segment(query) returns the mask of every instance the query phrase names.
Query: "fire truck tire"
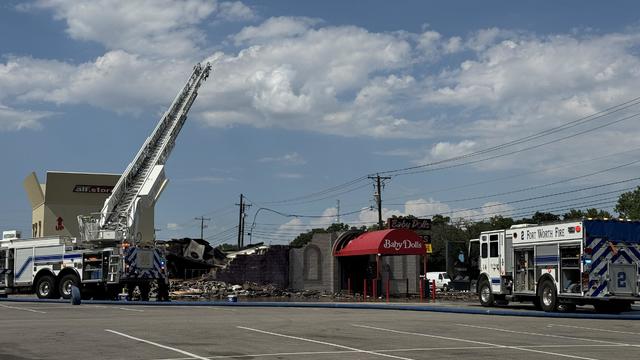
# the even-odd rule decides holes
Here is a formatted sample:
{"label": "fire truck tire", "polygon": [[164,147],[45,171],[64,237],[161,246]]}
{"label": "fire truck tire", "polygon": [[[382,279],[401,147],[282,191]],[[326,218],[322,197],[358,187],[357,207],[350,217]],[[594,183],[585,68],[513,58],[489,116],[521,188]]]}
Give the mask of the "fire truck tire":
{"label": "fire truck tire", "polygon": [[74,305],[80,305],[81,303],[82,298],[80,289],[75,285],[72,285],[71,288],[71,304]]}
{"label": "fire truck tire", "polygon": [[539,299],[542,310],[546,312],[553,312],[557,310],[558,305],[556,288],[552,281],[547,278],[540,283]]}
{"label": "fire truck tire", "polygon": [[486,280],[485,280],[480,283],[478,294],[479,294],[479,299],[482,306],[489,307],[494,306],[494,296],[491,291],[491,288],[489,284]]}
{"label": "fire truck tire", "polygon": [[72,299],[72,286],[79,287],[80,282],[78,277],[74,274],[67,274],[60,279],[59,284],[58,290],[63,299]]}
{"label": "fire truck tire", "polygon": [[140,283],[138,286],[140,293],[140,300],[143,301],[149,301],[150,285],[150,283],[146,282],[148,283]]}
{"label": "fire truck tire", "polygon": [[56,290],[55,281],[54,277],[50,275],[42,275],[37,280],[34,287],[37,297],[41,299],[52,299],[58,297]]}
{"label": "fire truck tire", "polygon": [[533,300],[533,304],[536,310],[542,310],[542,305],[541,307],[540,299],[539,297],[535,297]]}

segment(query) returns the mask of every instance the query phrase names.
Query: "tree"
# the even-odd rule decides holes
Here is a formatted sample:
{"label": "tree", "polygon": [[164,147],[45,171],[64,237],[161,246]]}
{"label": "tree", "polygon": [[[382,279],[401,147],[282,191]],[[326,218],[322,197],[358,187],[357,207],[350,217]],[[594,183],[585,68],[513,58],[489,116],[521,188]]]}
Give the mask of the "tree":
{"label": "tree", "polygon": [[552,213],[544,212],[539,212],[537,211],[532,217],[529,221],[529,219],[521,219],[524,221],[530,222],[538,224],[540,223],[551,222],[559,221],[560,220],[560,216]]}
{"label": "tree", "polygon": [[349,230],[350,228],[349,224],[339,223],[334,223],[325,229],[321,228],[316,228],[311,230],[304,233],[299,234],[295,239],[291,241],[290,246],[298,248],[302,247],[312,240],[314,233],[320,233],[343,232]]}
{"label": "tree", "polygon": [[619,215],[621,217],[633,219],[640,219],[640,185],[635,190],[621,194],[618,200],[617,204],[614,209]]}
{"label": "tree", "polygon": [[607,211],[603,210],[599,210],[595,208],[591,208],[587,209],[586,214],[585,214],[587,218],[612,218],[613,216]]}
{"label": "tree", "polygon": [[581,210],[575,209],[570,209],[569,212],[568,212],[563,215],[563,219],[566,220],[577,220],[581,219],[585,217],[585,213]]}
{"label": "tree", "polygon": [[313,236],[313,234],[318,233],[323,233],[327,232],[323,229],[319,228],[317,229],[313,229],[307,232],[299,234],[289,245],[296,248],[302,247],[312,240]]}
{"label": "tree", "polygon": [[612,216],[608,211],[596,209],[597,208],[590,208],[585,211],[576,209],[572,209],[567,213],[564,214],[563,217],[564,220],[578,220],[584,218],[611,218]]}
{"label": "tree", "polygon": [[501,229],[507,229],[511,227],[514,223],[514,221],[512,218],[500,216],[501,215],[497,215],[489,219],[489,222],[491,226],[494,230]]}

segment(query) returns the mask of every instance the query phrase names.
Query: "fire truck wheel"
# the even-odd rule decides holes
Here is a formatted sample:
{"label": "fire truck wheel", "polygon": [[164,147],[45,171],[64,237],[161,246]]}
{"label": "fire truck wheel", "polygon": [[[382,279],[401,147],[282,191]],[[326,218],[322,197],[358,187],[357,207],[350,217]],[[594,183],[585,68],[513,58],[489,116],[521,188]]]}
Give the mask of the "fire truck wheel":
{"label": "fire truck wheel", "polygon": [[485,280],[480,284],[479,291],[479,297],[481,305],[486,307],[490,307],[494,305],[494,297],[491,291],[491,289],[489,283]]}
{"label": "fire truck wheel", "polygon": [[35,285],[35,292],[38,298],[42,299],[46,299],[57,298],[55,286],[55,281],[53,276],[49,275],[42,275],[37,281]]}
{"label": "fire truck wheel", "polygon": [[558,305],[557,300],[557,296],[555,287],[552,281],[547,279],[542,281],[540,285],[539,298],[540,296],[540,304],[543,311],[547,312],[551,312],[556,311]]}
{"label": "fire truck wheel", "polygon": [[75,274],[67,274],[60,279],[59,284],[59,292],[63,299],[71,299],[72,295],[72,286],[79,287],[80,282],[78,278]]}
{"label": "fire truck wheel", "polygon": [[140,300],[143,301],[149,301],[150,285],[150,283],[140,283],[138,286],[140,293]]}
{"label": "fire truck wheel", "polygon": [[536,296],[533,300],[533,304],[536,310],[542,310],[542,307],[540,302],[540,298]]}

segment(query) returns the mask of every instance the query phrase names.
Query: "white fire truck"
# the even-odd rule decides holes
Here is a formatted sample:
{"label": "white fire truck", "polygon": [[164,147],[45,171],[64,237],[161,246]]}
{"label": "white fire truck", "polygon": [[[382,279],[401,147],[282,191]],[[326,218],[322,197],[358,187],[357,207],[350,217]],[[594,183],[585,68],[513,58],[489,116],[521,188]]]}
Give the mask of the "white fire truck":
{"label": "white fire truck", "polygon": [[640,222],[616,220],[583,220],[544,225],[514,225],[510,229],[482,232],[478,241],[480,246],[479,267],[480,274],[477,287],[480,302],[484,306],[492,306],[496,303],[509,301],[532,302],[540,309],[549,312],[558,310],[573,311],[576,305],[592,305],[600,312],[619,312],[628,310],[633,302],[640,300],[639,290],[640,250]]}
{"label": "white fire truck", "polygon": [[70,298],[73,285],[80,287],[83,293],[94,298],[113,298],[126,286],[130,295],[135,287],[139,289],[142,300],[148,300],[151,281],[158,281],[160,299],[168,300],[166,281],[165,262],[162,252],[153,241],[142,236],[139,222],[142,209],[151,207],[156,202],[167,183],[164,171],[164,165],[174,147],[176,139],[198,94],[199,87],[209,76],[211,64],[194,66],[191,75],[157,125],[120,178],[98,214],[78,216],[80,239],[58,237],[22,239],[14,232],[6,232],[0,242],[0,295],[17,292],[34,291],[39,298]]}

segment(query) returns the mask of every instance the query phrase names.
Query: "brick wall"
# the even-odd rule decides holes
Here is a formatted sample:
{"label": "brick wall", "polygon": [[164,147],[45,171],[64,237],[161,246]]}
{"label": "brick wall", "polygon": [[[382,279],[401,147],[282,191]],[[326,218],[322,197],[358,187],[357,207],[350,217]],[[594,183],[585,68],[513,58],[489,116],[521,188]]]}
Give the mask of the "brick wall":
{"label": "brick wall", "polygon": [[289,288],[289,247],[282,245],[273,245],[268,248],[264,254],[243,255],[239,255],[233,260],[224,269],[218,269],[215,274],[215,279],[221,281],[232,284],[242,284],[246,282],[253,282],[261,285],[266,284],[273,284],[280,288]]}

